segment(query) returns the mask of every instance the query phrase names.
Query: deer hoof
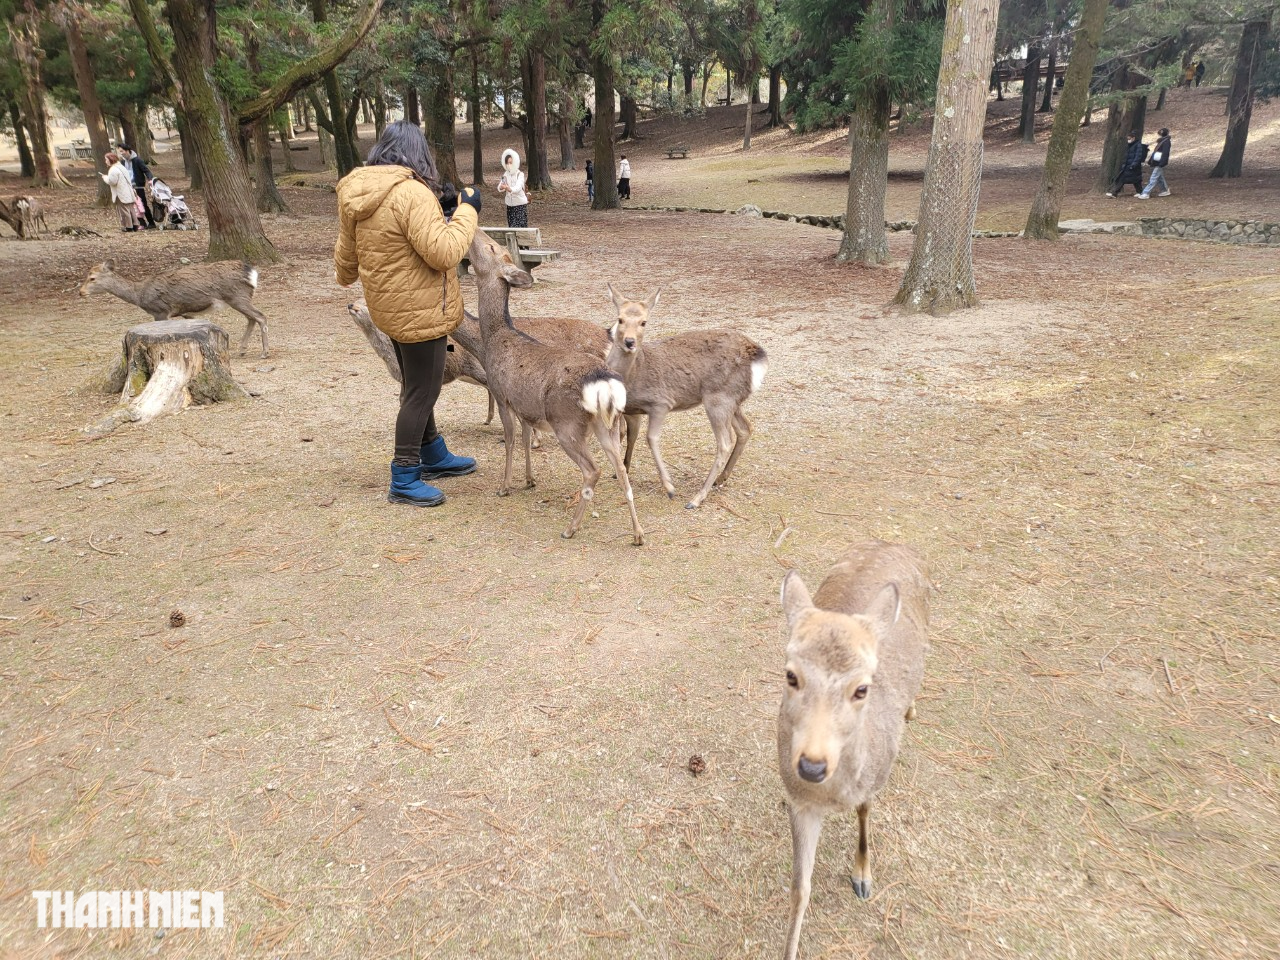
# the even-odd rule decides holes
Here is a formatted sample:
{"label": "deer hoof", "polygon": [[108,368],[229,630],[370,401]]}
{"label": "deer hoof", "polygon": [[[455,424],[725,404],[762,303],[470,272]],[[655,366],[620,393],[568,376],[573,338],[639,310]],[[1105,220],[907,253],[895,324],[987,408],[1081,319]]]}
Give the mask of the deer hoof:
{"label": "deer hoof", "polygon": [[644,546],[644,537],[642,533],[634,536],[633,540],[634,546]]}
{"label": "deer hoof", "polygon": [[497,491],[497,496],[501,497],[505,497],[509,495],[510,491],[506,488],[502,488]]}
{"label": "deer hoof", "polygon": [[666,492],[669,500],[674,500],[676,496],[675,490],[668,490]]}
{"label": "deer hoof", "polygon": [[561,537],[567,540],[573,538],[575,531],[569,529],[562,532]]}
{"label": "deer hoof", "polygon": [[859,899],[866,900],[870,898],[871,894],[871,881],[868,879],[851,878],[851,883],[855,894]]}
{"label": "deer hoof", "polygon": [[532,479],[527,481],[525,485],[525,489],[532,489],[536,487],[536,482]]}
{"label": "deer hoof", "polygon": [[691,502],[686,505],[686,510],[694,510],[699,509],[700,506],[701,505],[695,502]]}

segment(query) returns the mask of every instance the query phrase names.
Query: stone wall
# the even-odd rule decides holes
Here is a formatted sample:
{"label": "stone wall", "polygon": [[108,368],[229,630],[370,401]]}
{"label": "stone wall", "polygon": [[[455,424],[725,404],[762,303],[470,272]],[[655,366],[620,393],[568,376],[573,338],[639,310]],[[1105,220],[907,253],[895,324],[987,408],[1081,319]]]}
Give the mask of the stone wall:
{"label": "stone wall", "polygon": [[1205,240],[1239,244],[1257,244],[1280,245],[1280,224],[1245,220],[1197,220],[1174,218],[1152,218],[1140,218],[1139,223],[1144,236],[1167,238]]}

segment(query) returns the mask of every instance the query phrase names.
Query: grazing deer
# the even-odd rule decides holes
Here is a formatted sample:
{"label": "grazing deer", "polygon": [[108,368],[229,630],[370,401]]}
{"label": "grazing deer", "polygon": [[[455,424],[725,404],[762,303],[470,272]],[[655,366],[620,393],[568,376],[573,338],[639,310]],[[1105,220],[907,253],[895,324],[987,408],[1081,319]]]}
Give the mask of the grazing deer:
{"label": "grazing deer", "polygon": [[248,322],[239,348],[242,356],[245,352],[255,323],[261,335],[261,357],[268,357],[268,331],[266,319],[251,303],[257,285],[258,271],[246,262],[218,262],[188,265],[166,271],[140,282],[132,282],[114,273],[114,261],[110,259],[91,269],[79,293],[83,297],[98,291],[105,291],[139,307],[158,321],[200,314],[226,305],[244,315]]}
{"label": "grazing deer", "polygon": [[470,247],[469,258],[477,276],[480,344],[466,342],[468,335],[460,329],[453,335],[481,358],[503,424],[506,449],[505,473],[498,495],[506,496],[510,491],[516,417],[521,421],[526,465],[526,489],[535,486],[531,467],[530,434],[533,428],[553,430],[563,450],[582,470],[583,482],[580,499],[563,537],[572,538],[593,498],[600,472],[590,452],[590,437],[593,432],[615,468],[629,507],[635,545],[642,545],[644,541],[623,459],[618,427],[626,402],[626,392],[620,378],[606,368],[601,360],[574,348],[545,344],[514,327],[509,310],[509,288],[532,286],[532,276],[514,263],[509,252],[478,231]]}
{"label": "grazing deer", "polygon": [[33,237],[37,235],[37,222],[42,229],[38,232],[50,232],[46,219],[45,207],[43,202],[32,196],[21,196],[14,198],[13,206],[18,212],[24,225],[24,236]]}
{"label": "grazing deer", "polygon": [[825,814],[856,807],[860,833],[852,880],[855,894],[865,900],[871,895],[871,874],[868,851],[868,815],[873,800],[886,783],[895,760],[905,722],[915,717],[914,702],[921,685],[928,645],[929,570],[924,560],[910,547],[873,540],[852,546],[826,577],[813,599],[794,569],[783,580],[782,601],[791,635],[786,651],[786,683],[779,715],[777,740],[780,772],[787,794],[793,845],[793,871],[790,926],[784,958],[796,958],[803,917],[809,900],[816,848]]}
{"label": "grazing deer", "polygon": [[608,358],[609,367],[622,376],[629,397],[626,415],[628,434],[624,463],[629,467],[642,415],[648,414],[648,440],[663,487],[671,499],[676,494],[660,452],[659,442],[665,416],[670,412],[687,410],[701,403],[706,410],[716,441],[716,456],[703,487],[686,506],[691,510],[700,507],[713,487],[726,484],[754,429],[742,410],[744,403],[760,386],[768,369],[765,349],[737,331],[721,329],[692,331],[645,343],[645,328],[661,291],[645,302],[627,300],[608,287],[618,315],[610,333],[612,342]]}

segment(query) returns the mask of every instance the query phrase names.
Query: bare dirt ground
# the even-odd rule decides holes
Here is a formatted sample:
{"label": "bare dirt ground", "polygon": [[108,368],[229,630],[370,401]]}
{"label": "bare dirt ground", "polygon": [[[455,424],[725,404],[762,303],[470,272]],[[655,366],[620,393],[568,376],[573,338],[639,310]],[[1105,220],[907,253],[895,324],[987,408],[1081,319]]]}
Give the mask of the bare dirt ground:
{"label": "bare dirt ground", "polygon": [[[858,902],[845,878],[858,840],[854,818],[830,819],[819,849],[804,957],[1276,957],[1280,906],[1280,656],[1277,645],[1278,251],[1127,238],[1073,237],[1053,246],[998,239],[975,244],[982,308],[939,319],[885,311],[909,253],[910,235],[891,236],[892,265],[868,272],[833,263],[836,233],[774,221],[636,212],[592,216],[566,191],[534,207],[548,243],[566,254],[512,301],[516,314],[608,317],[607,279],[634,293],[665,287],[653,333],[732,323],[768,348],[770,375],[749,409],[758,429],[730,486],[694,513],[664,498],[646,450],[633,470],[648,545],[632,548],[621,494],[606,480],[577,540],[560,541],[577,473],[552,443],[537,456],[538,488],[495,499],[502,449],[477,388],[449,387],[438,412],[453,448],[479,456],[478,474],[447,482],[448,504],[419,512],[384,502],[395,388],[343,310],[352,295],[332,282],[333,195],[309,186],[284,189],[294,214],[267,219],[285,261],[264,270],[257,301],[272,322],[273,357],[233,361],[257,401],[202,408],[89,443],[77,434],[111,403],[83,389],[142,313],[109,297],[77,298],[82,274],[106,254],[129,276],[203,254],[204,233],[121,236],[78,195],[53,198],[55,224],[94,224],[104,238],[0,244],[3,540],[0,549],[0,955],[15,958],[140,956],[304,958],[479,957],[721,958],[777,955],[786,921],[790,847],[773,745],[784,636],[776,589],[787,566],[816,583],[844,544],[872,535],[916,544],[932,559],[939,589],[925,689],[893,779],[873,814],[874,899]],[[228,927],[221,932],[37,931],[32,889],[225,889]],[[711,457],[706,418],[696,411],[669,419],[663,445],[681,494],[697,488]],[[1039,170],[1028,161],[992,178],[984,211],[1029,199]],[[726,207],[738,202],[704,157],[686,165]],[[1169,173],[1180,204],[1216,185]],[[500,206],[490,190],[483,221],[499,223]]]}

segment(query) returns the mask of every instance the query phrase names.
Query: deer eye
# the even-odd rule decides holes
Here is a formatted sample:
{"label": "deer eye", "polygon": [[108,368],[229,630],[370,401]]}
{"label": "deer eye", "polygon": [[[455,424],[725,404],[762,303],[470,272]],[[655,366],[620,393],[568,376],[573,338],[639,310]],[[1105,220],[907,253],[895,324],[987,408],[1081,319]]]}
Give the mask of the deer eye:
{"label": "deer eye", "polygon": [[647,321],[642,321],[641,320],[640,325],[642,328],[646,326],[647,325]]}
{"label": "deer eye", "polygon": [[798,688],[798,679],[795,673],[790,670],[786,670],[786,679],[789,686],[793,688]]}
{"label": "deer eye", "polygon": [[863,684],[857,687],[853,694],[853,699],[857,700],[861,700],[866,698],[868,691],[868,685]]}

